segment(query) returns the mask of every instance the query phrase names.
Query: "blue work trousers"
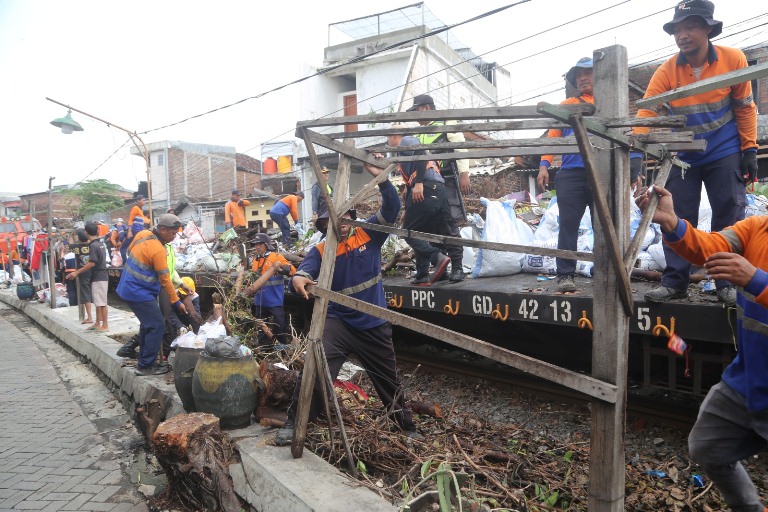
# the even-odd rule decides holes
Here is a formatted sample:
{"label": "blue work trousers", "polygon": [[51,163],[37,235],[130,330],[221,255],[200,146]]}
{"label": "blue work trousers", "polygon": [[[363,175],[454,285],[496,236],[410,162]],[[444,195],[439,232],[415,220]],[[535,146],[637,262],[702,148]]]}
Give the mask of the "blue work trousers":
{"label": "blue work trousers", "polygon": [[154,365],[162,343],[165,330],[165,324],[164,317],[156,300],[142,302],[137,302],[125,301],[134,313],[140,322],[139,340],[140,348],[137,366],[139,368],[146,368]]}
{"label": "blue work trousers", "polygon": [[690,458],[700,466],[718,489],[733,512],[760,512],[764,510],[757,490],[741,462],[763,451],[768,444],[768,411],[749,412],[744,398],[722,381],[711,388],[700,408],[698,418],[688,438]]}
{"label": "blue work trousers", "polygon": [[[686,220],[696,227],[698,223],[702,184],[705,185],[712,211],[711,232],[717,232],[745,218],[746,190],[740,167],[741,163],[741,155],[736,153],[708,164],[688,168],[683,179],[680,168],[674,166],[665,186],[673,196],[675,214],[682,219]],[[685,291],[688,287],[691,264],[664,244],[664,252],[666,260],[666,267],[662,275],[661,284],[667,287]],[[731,284],[726,280],[715,280],[717,290]]]}
{"label": "blue work trousers", "polygon": [[[580,222],[588,206],[593,204],[592,194],[586,174],[585,169],[581,168],[560,170],[556,175],[555,182],[559,215],[558,249],[575,251],[577,247]],[[575,273],[576,267],[576,260],[560,258],[556,258],[557,275],[571,275]]]}
{"label": "blue work trousers", "polygon": [[290,246],[290,223],[288,219],[287,215],[282,215],[274,214],[270,213],[270,216],[274,223],[280,228],[282,235],[282,243],[286,246]]}

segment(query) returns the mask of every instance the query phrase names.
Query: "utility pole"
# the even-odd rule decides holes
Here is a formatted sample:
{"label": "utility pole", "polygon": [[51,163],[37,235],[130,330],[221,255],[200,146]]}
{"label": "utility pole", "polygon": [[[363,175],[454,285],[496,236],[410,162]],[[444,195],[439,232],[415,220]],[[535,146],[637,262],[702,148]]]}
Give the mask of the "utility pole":
{"label": "utility pole", "polygon": [[48,242],[48,272],[50,296],[51,305],[51,309],[55,309],[56,305],[56,292],[55,283],[54,256],[52,234],[53,223],[52,206],[52,183],[55,177],[49,177],[48,204],[47,236]]}

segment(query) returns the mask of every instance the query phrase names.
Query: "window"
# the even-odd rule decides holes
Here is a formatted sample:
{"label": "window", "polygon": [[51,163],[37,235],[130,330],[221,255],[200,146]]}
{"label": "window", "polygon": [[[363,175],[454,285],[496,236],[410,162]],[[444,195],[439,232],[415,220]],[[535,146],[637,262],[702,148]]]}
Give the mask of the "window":
{"label": "window", "polygon": [[162,152],[157,154],[157,165],[159,166],[163,166],[164,164],[164,155]]}
{"label": "window", "polygon": [[267,220],[267,228],[273,228],[273,221],[271,220]]}
{"label": "window", "polygon": [[257,217],[259,215],[259,211],[257,210],[252,210],[251,214],[253,217]]}

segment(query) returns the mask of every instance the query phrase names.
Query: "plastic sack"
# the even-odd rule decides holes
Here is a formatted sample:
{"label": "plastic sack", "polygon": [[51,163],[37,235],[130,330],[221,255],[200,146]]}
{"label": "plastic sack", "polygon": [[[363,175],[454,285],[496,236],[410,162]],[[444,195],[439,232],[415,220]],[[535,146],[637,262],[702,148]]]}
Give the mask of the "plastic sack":
{"label": "plastic sack", "polygon": [[180,347],[183,348],[204,348],[204,342],[197,342],[197,335],[193,331],[189,331],[179,336],[171,343],[171,347],[174,348]]}
{"label": "plastic sack", "polygon": [[576,274],[586,277],[592,277],[593,273],[594,264],[593,262],[589,262],[578,260],[576,267]]}
{"label": "plastic sack", "polygon": [[706,190],[703,186],[701,192],[701,199],[699,207],[697,228],[702,231],[711,232],[712,211]]}
{"label": "plastic sack", "polygon": [[643,251],[638,254],[638,256],[635,267],[640,269],[645,270],[659,271],[664,269],[657,262],[655,258],[649,253],[645,251]]}
{"label": "plastic sack", "polygon": [[204,242],[204,238],[202,234],[202,230],[197,226],[193,220],[190,220],[186,225],[183,231],[184,236],[188,239],[188,243],[193,244],[200,243]]}
{"label": "plastic sack", "polygon": [[[517,219],[514,210],[514,201],[497,202],[482,198],[481,200],[486,207],[486,220],[482,237],[482,241],[529,245],[533,244],[533,232],[527,224]],[[521,260],[525,254],[480,249],[472,275],[473,278],[512,275],[521,272],[522,268]]]}
{"label": "plastic sack", "polygon": [[113,267],[122,267],[124,263],[122,259],[121,253],[117,250],[113,250],[113,252],[110,264]]}
{"label": "plastic sack", "polygon": [[241,349],[241,344],[238,338],[226,335],[214,338],[208,338],[205,344],[205,352],[209,357],[232,358],[239,358],[243,356]]}
{"label": "plastic sack", "polygon": [[748,217],[758,215],[768,215],[768,200],[765,196],[752,194],[747,194],[747,206],[745,212],[745,217]]}
{"label": "plastic sack", "polygon": [[222,324],[220,319],[214,321],[208,322],[200,326],[195,341],[197,343],[196,348],[202,348],[205,344],[208,338],[212,338],[226,336],[226,327]]}
{"label": "plastic sack", "polygon": [[559,207],[555,197],[553,198],[539,223],[535,233],[534,234],[534,241],[539,241],[543,242],[551,240],[552,238],[557,239],[557,235],[559,231]]}
{"label": "plastic sack", "polygon": [[[526,254],[523,259],[522,266],[522,271],[528,273],[552,275],[556,275],[556,258],[551,256],[545,256],[530,254]],[[535,240],[533,245],[537,247],[552,248],[557,248],[557,239],[552,240],[543,241]]]}
{"label": "plastic sack", "polygon": [[239,255],[227,253],[219,253],[214,256],[208,254],[199,260],[199,270],[211,272],[224,271],[232,269],[238,266],[240,259]]}
{"label": "plastic sack", "polygon": [[648,246],[647,253],[651,255],[655,261],[658,268],[662,270],[666,268],[666,261],[664,252],[663,247],[663,242],[660,242]]}

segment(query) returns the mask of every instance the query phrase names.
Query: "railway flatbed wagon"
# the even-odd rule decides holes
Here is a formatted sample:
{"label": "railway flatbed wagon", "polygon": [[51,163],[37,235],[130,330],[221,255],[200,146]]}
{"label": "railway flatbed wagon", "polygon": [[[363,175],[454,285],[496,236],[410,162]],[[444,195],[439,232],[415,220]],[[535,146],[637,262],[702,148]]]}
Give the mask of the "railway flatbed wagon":
{"label": "railway flatbed wagon", "polygon": [[[590,362],[594,280],[584,277],[576,277],[577,293],[567,294],[558,292],[555,280],[542,280],[533,274],[522,273],[510,276],[470,279],[457,283],[439,282],[429,287],[413,286],[406,277],[384,277],[384,286],[389,308],[445,327],[574,369],[588,371]],[[728,364],[734,355],[734,331],[736,323],[736,310],[718,302],[715,295],[701,292],[698,285],[691,285],[688,298],[660,304],[644,301],[643,294],[658,284],[654,282],[632,280],[631,285],[633,297],[633,314],[629,324],[630,333],[629,376],[645,387],[661,387],[692,392],[699,395],[718,380],[724,366]],[[676,334],[685,341],[690,350],[685,356],[679,356],[666,347],[671,334]]]}

